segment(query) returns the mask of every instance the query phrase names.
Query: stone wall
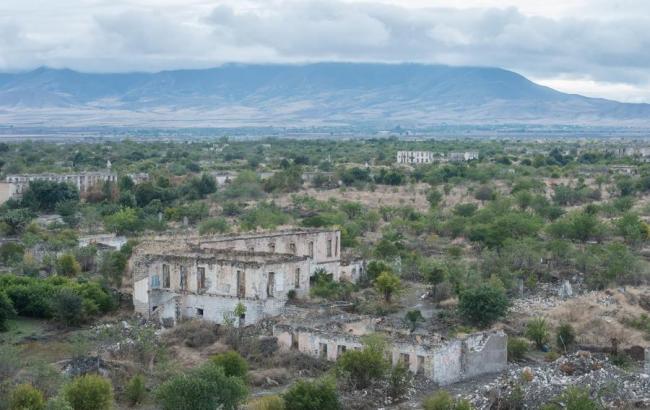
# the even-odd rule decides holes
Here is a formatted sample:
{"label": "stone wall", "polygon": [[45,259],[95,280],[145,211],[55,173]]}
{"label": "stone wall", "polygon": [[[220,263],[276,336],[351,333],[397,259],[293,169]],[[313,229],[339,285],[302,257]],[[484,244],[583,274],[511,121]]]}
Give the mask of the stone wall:
{"label": "stone wall", "polygon": [[[485,374],[499,372],[507,367],[507,337],[504,332],[476,333],[467,337],[440,344],[430,345],[422,341],[390,341],[386,357],[393,365],[402,362],[407,364],[411,372],[421,374],[441,385],[450,384]],[[320,331],[286,325],[278,325],[273,328],[280,347],[285,350],[295,349],[306,354],[334,362],[340,354],[349,349],[361,349],[363,345],[359,334]]]}

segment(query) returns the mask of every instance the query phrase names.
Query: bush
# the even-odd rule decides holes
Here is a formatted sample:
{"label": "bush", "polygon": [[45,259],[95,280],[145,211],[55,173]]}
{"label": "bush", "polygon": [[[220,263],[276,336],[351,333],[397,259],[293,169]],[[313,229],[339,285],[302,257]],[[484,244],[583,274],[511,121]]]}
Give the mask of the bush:
{"label": "bush", "polygon": [[68,276],[74,276],[78,275],[81,271],[81,267],[79,263],[73,254],[64,254],[57,259],[56,264],[56,272],[61,275]]}
{"label": "bush", "polygon": [[601,408],[601,406],[590,398],[589,390],[577,387],[569,387],[558,397],[553,402],[543,406],[543,409],[548,410],[558,410],[562,409],[569,410],[597,410]]}
{"label": "bush", "polygon": [[388,367],[388,363],[385,358],[385,342],[381,337],[372,335],[364,338],[364,348],[361,350],[347,350],[337,359],[337,373],[348,377],[351,383],[357,388],[361,389],[366,388],[370,385],[372,381],[380,379],[384,376]]}
{"label": "bush", "polygon": [[84,303],[84,299],[80,296],[69,289],[62,289],[53,296],[52,305],[53,315],[56,320],[67,326],[79,326],[85,320]]}
{"label": "bush", "polygon": [[61,396],[57,396],[48,400],[46,407],[46,410],[74,410],[70,404],[62,397]]}
{"label": "bush", "polygon": [[239,377],[245,379],[248,369],[248,364],[244,358],[237,352],[232,350],[227,352],[215,355],[211,359],[212,362],[218,366],[222,367],[226,376],[230,376]]}
{"label": "bush", "polygon": [[487,284],[476,287],[466,290],[461,294],[458,308],[462,318],[469,323],[483,327],[486,327],[505,316],[509,305],[504,289]]}
{"label": "bush", "polygon": [[547,323],[545,319],[540,317],[532,319],[527,323],[526,330],[525,334],[527,338],[534,342],[537,348],[541,350],[548,341],[550,335]]}
{"label": "bush", "polygon": [[508,338],[507,348],[508,354],[508,360],[516,362],[522,360],[527,352],[529,347],[529,342],[522,338],[518,338],[514,337],[512,338]]}
{"label": "bush", "polygon": [[557,330],[556,343],[559,349],[566,351],[575,343],[576,336],[574,328],[570,324],[566,323],[562,323]]}
{"label": "bush", "polygon": [[132,406],[141,403],[144,399],[146,395],[146,390],[144,377],[141,375],[135,375],[129,382],[126,387],[125,393],[127,398],[129,402]]}
{"label": "bush", "polygon": [[8,325],[7,321],[16,314],[12,302],[9,298],[4,292],[0,291],[0,332],[8,331]]}
{"label": "bush", "polygon": [[199,233],[202,235],[221,233],[225,233],[229,231],[230,227],[227,220],[224,218],[213,218],[207,220],[203,222],[199,225]]}
{"label": "bush", "polygon": [[253,401],[248,404],[248,408],[251,410],[284,410],[285,408],[283,399],[280,396],[274,395],[272,396],[265,396],[257,399]]}
{"label": "bush", "polygon": [[393,402],[400,400],[407,392],[412,380],[412,375],[408,367],[405,363],[400,362],[396,366],[392,367],[389,377],[389,385],[388,394],[393,400]]}
{"label": "bush", "polygon": [[471,405],[466,400],[462,400],[454,399],[446,390],[441,390],[433,395],[426,398],[423,403],[423,410],[471,410]]}
{"label": "bush", "polygon": [[157,402],[163,410],[189,409],[198,410],[212,410],[217,408],[227,410],[235,410],[247,395],[247,390],[243,381],[237,377],[230,377],[225,375],[223,368],[209,362],[186,373],[175,376],[159,386],[155,394]]}
{"label": "bush", "polygon": [[338,398],[335,385],[332,381],[326,380],[309,381],[299,380],[288,389],[282,396],[285,403],[285,410],[338,410],[342,408]]}
{"label": "bush", "polygon": [[64,397],[74,410],[111,410],[113,401],[113,395],[111,382],[107,379],[98,375],[90,374],[78,377],[64,387],[63,392]]}
{"label": "bush", "polygon": [[22,384],[14,388],[9,399],[9,410],[43,410],[45,407],[45,401],[43,395],[40,391],[29,384]]}

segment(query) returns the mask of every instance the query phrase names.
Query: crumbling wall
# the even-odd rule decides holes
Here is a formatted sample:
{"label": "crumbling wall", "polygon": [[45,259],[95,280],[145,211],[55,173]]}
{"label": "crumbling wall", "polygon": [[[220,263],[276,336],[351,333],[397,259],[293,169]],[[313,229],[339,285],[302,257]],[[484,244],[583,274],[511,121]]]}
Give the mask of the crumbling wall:
{"label": "crumbling wall", "polygon": [[462,348],[462,342],[459,340],[455,340],[435,349],[433,356],[432,374],[429,376],[432,380],[441,385],[446,385],[454,383],[462,379],[462,366],[461,362]]}
{"label": "crumbling wall", "polygon": [[507,335],[502,332],[497,332],[493,333],[489,333],[472,335],[463,341],[463,378],[471,378],[483,374],[499,372],[505,369],[507,365]]}

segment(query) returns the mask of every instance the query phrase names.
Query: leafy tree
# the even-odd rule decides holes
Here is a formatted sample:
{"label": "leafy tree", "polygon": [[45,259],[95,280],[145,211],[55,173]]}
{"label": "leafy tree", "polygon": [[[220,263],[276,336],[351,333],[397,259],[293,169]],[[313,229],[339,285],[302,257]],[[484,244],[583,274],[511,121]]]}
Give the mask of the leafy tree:
{"label": "leafy tree", "polygon": [[442,200],[443,198],[443,194],[439,191],[436,189],[431,189],[427,194],[426,198],[429,203],[431,208],[436,208]]}
{"label": "leafy tree", "polygon": [[10,236],[21,234],[29,224],[34,217],[34,216],[30,210],[24,208],[12,209],[5,212],[0,215],[0,225],[5,233]]}
{"label": "leafy tree", "polygon": [[163,410],[191,409],[196,410],[210,410],[217,409],[232,410],[237,409],[239,405],[247,395],[247,390],[243,381],[238,377],[226,376],[222,367],[215,365],[212,361],[190,371],[173,377],[160,385],[157,389],[155,394],[157,402]]}
{"label": "leafy tree", "polygon": [[245,379],[248,369],[248,365],[245,359],[240,354],[232,350],[212,356],[211,361],[218,366],[222,367],[226,376],[231,376],[238,377]]}
{"label": "leafy tree", "polygon": [[107,230],[119,234],[126,234],[136,232],[142,229],[142,224],[135,209],[131,208],[124,208],[114,214],[105,217],[104,224]]}
{"label": "leafy tree", "polygon": [[389,271],[383,271],[375,280],[375,287],[379,292],[383,294],[384,300],[388,303],[390,303],[393,294],[400,289],[401,285],[400,279],[396,275]]}
{"label": "leafy tree", "polygon": [[128,263],[128,255],[120,251],[116,251],[114,252],[108,252],[104,254],[99,270],[106,279],[110,280],[110,282],[119,287],[122,283],[122,278]]}
{"label": "leafy tree", "polygon": [[124,175],[119,178],[118,183],[118,187],[121,192],[128,191],[132,190],[135,186],[135,184],[132,178],[127,175]]}
{"label": "leafy tree", "polygon": [[617,231],[625,240],[629,244],[636,245],[642,242],[647,241],[650,237],[650,226],[641,220],[637,214],[627,213],[616,222]]}
{"label": "leafy tree", "polygon": [[482,201],[489,201],[495,199],[496,195],[493,188],[487,185],[482,185],[475,191],[474,195],[475,199]]}
{"label": "leafy tree", "polygon": [[58,183],[53,181],[39,180],[37,181],[31,181],[27,190],[23,195],[22,202],[25,206],[35,211],[49,212],[53,212],[59,203],[69,201],[79,201],[79,194],[77,188],[64,182]]}
{"label": "leafy tree", "polygon": [[319,380],[313,381],[299,380],[290,387],[282,396],[285,403],[285,410],[340,410],[342,407],[339,400],[335,385],[331,380]]}
{"label": "leafy tree", "polygon": [[35,388],[30,384],[21,384],[14,388],[9,399],[9,410],[45,410],[45,401],[42,392]]}
{"label": "leafy tree", "polygon": [[79,263],[73,254],[67,253],[57,258],[56,265],[56,270],[57,274],[68,276],[77,276],[81,271],[81,267]]}
{"label": "leafy tree", "polygon": [[13,304],[11,300],[4,292],[0,291],[0,332],[8,331],[8,326],[7,321],[16,314]]}
{"label": "leafy tree", "polygon": [[539,317],[530,320],[526,326],[526,330],[525,334],[527,338],[534,342],[538,349],[542,349],[549,340],[550,334],[546,320],[543,318]]}
{"label": "leafy tree", "polygon": [[389,265],[382,261],[372,260],[374,261],[369,262],[366,269],[366,275],[369,280],[373,280],[380,275],[383,271],[392,271]]}
{"label": "leafy tree", "polygon": [[98,375],[88,374],[76,378],[63,388],[63,395],[65,399],[71,406],[75,410],[111,410],[113,401],[113,394],[111,382],[107,379]]}
{"label": "leafy tree", "polygon": [[503,289],[489,284],[484,284],[477,287],[468,289],[461,293],[458,308],[462,318],[468,322],[482,327],[486,327],[505,316],[509,306],[509,301]]}

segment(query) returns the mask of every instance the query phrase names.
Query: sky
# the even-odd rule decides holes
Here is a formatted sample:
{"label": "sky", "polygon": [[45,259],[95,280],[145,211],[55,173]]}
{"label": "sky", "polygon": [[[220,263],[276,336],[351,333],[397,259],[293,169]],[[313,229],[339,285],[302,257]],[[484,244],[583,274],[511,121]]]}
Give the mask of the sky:
{"label": "sky", "polygon": [[0,71],[22,71],[44,66],[94,72],[157,71],[169,69],[213,67],[228,62],[257,63],[301,63],[331,61],[400,63],[405,62],[499,67],[515,71],[539,83],[567,92],[631,102],[650,102],[650,0],[250,0],[0,0]]}

